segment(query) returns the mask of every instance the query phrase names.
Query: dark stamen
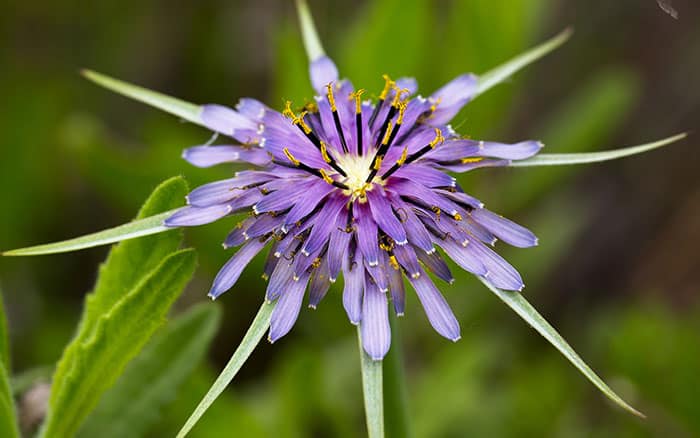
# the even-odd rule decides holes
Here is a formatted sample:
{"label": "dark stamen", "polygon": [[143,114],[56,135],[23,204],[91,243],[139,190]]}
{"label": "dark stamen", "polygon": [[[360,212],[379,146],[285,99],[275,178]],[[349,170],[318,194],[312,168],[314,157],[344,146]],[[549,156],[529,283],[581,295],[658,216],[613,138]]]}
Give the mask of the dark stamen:
{"label": "dark stamen", "polygon": [[273,160],[274,163],[285,167],[294,168],[298,168],[314,175],[322,179],[328,183],[336,187],[344,190],[348,190],[350,188],[348,186],[342,183],[338,182],[334,180],[328,175],[324,169],[316,169],[309,166],[301,162],[297,159],[289,152],[288,148],[284,148],[284,152],[287,157],[291,163],[286,163],[282,161],[278,160]]}
{"label": "dark stamen", "polygon": [[348,153],[348,149],[343,130],[341,125],[333,92],[333,84],[329,83],[327,86],[327,97],[332,113],[336,130],[339,136],[344,153]]}

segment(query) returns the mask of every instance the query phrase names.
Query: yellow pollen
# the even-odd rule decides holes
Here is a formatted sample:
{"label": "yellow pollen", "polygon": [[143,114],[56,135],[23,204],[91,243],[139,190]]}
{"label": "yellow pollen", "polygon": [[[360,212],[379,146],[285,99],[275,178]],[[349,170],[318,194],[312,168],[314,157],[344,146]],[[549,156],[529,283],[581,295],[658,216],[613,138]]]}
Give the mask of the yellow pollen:
{"label": "yellow pollen", "polygon": [[319,173],[320,173],[324,181],[328,183],[329,184],[333,184],[334,180],[330,177],[324,169],[319,169]]}
{"label": "yellow pollen", "polygon": [[439,128],[435,128],[436,137],[429,144],[431,148],[435,148],[440,143],[444,142],[444,138],[440,129]]}
{"label": "yellow pollen", "polygon": [[383,159],[383,156],[377,156],[374,164],[373,169],[378,171],[381,167]]}
{"label": "yellow pollen", "polygon": [[387,145],[392,132],[393,128],[392,122],[390,121],[387,126],[387,128],[383,139],[382,142],[383,145]]}
{"label": "yellow pollen", "polygon": [[392,254],[389,258],[389,262],[393,269],[398,270],[399,270],[399,264],[395,256],[393,255]]}
{"label": "yellow pollen", "polygon": [[463,158],[461,159],[461,163],[464,164],[477,163],[483,160],[485,158],[479,157],[466,157],[468,158]]}
{"label": "yellow pollen", "polygon": [[406,147],[404,147],[403,151],[401,156],[397,162],[398,165],[400,166],[404,164],[407,158],[408,154],[408,148]]}
{"label": "yellow pollen", "polygon": [[403,121],[405,113],[407,106],[407,102],[405,101],[401,101],[403,102],[399,102],[399,115],[397,119],[397,125],[401,125]]}
{"label": "yellow pollen", "polygon": [[387,75],[385,74],[382,76],[385,81],[385,85],[383,91],[380,93],[379,98],[381,100],[385,100],[389,92],[395,85],[395,82]]}
{"label": "yellow pollen", "polygon": [[394,85],[394,89],[396,93],[394,97],[392,102],[392,106],[397,107],[398,107],[402,95],[405,93],[407,94],[411,91],[407,89],[406,88],[402,89],[399,88]]}
{"label": "yellow pollen", "polygon": [[454,218],[456,221],[460,221],[462,220],[462,216],[458,213],[456,213],[455,215],[454,213]]}
{"label": "yellow pollen", "polygon": [[320,141],[321,146],[320,150],[323,158],[326,163],[330,163],[332,161],[329,155],[328,154],[327,147],[325,143],[326,142]]}
{"label": "yellow pollen", "polygon": [[333,92],[333,85],[334,84],[330,83],[326,85],[327,89],[327,97],[330,105],[331,111],[335,112],[337,109]]}
{"label": "yellow pollen", "polygon": [[286,146],[283,150],[283,152],[288,159],[296,166],[299,166],[300,162],[300,161],[295,158]]}
{"label": "yellow pollen", "polygon": [[443,98],[438,98],[438,99],[434,101],[430,108],[431,113],[432,112],[436,112],[435,111],[437,107],[440,103],[442,99]]}
{"label": "yellow pollen", "polygon": [[321,258],[316,257],[318,258],[314,259],[313,264],[312,262],[312,267],[317,268],[320,266],[321,262]]}
{"label": "yellow pollen", "polygon": [[287,100],[285,104],[285,108],[282,113],[285,116],[294,120],[296,117],[295,113],[293,112],[291,108],[292,102],[288,100]]}
{"label": "yellow pollen", "polygon": [[356,109],[356,114],[360,114],[362,110],[362,106],[361,97],[365,92],[365,90],[364,89],[360,89],[355,92],[350,94],[350,99],[354,98],[355,99]]}

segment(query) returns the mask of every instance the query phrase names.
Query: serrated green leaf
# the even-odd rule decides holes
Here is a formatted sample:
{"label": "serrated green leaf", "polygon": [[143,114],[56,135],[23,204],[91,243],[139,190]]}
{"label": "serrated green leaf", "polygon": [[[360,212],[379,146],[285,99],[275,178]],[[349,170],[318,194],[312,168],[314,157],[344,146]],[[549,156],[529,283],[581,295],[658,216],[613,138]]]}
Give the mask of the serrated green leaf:
{"label": "serrated green leaf", "polygon": [[234,352],[231,358],[227,364],[193,412],[177,435],[177,438],[184,438],[191,430],[216,399],[226,388],[233,379],[260,341],[269,327],[271,318],[272,311],[276,304],[265,301],[262,305],[240,344]]}
{"label": "serrated green leaf", "polygon": [[525,321],[549,342],[587,378],[592,383],[605,395],[616,404],[631,413],[641,418],[645,418],[644,414],[638,411],[628,404],[609,387],[583,360],[554,328],[537,311],[519,292],[509,291],[505,291],[492,286],[488,281],[480,278],[481,282],[499,298],[513,310]]}
{"label": "serrated green leaf", "polygon": [[193,123],[203,125],[200,116],[203,107],[179,99],[129,83],[89,70],[82,70],[81,73],[84,77],[101,86],[122,95],[149,105]]}
{"label": "serrated green leaf", "polygon": [[104,393],[122,373],[126,365],[141,349],[154,332],[163,322],[172,304],[180,294],[194,272],[197,257],[192,249],[185,249],[173,253],[164,260],[106,313],[100,316],[94,324],[94,329],[87,333],[81,332],[72,342],[65,352],[72,352],[59,362],[53,381],[57,387],[51,393],[48,416],[41,435],[45,437],[63,436],[73,436]]}
{"label": "serrated green leaf", "polygon": [[558,165],[584,164],[607,161],[639,154],[645,152],[670,144],[688,137],[686,133],[682,133],[677,135],[654,142],[620,149],[600,152],[557,154],[539,154],[531,158],[525,160],[511,162],[510,167],[553,166]]}
{"label": "serrated green leaf", "polygon": [[545,42],[521,54],[501,65],[479,76],[478,88],[474,96],[475,97],[487,91],[491,88],[501,83],[525,67],[541,58],[557,48],[567,41],[570,37],[572,33],[572,29],[566,29],[556,36]]}
{"label": "serrated green leaf", "polygon": [[304,47],[310,62],[311,62],[325,55],[325,52],[319,37],[310,11],[306,0],[297,0],[296,3],[297,9]]}
{"label": "serrated green leaf", "polygon": [[384,438],[384,413],[383,390],[383,361],[371,359],[366,353],[362,345],[361,332],[358,325],[357,331],[359,352],[361,359],[362,382],[366,422],[369,438]]}
{"label": "serrated green leaf", "polygon": [[164,330],[158,333],[139,356],[130,363],[113,388],[106,392],[99,405],[80,430],[79,436],[84,437],[119,438],[127,436],[132,437],[144,436],[152,425],[157,421],[162,407],[174,398],[182,383],[193,371],[204,355],[219,326],[221,314],[220,308],[212,303],[197,305],[183,315],[171,321]]}
{"label": "serrated green leaf", "polygon": [[13,395],[10,384],[9,377],[10,361],[5,312],[1,290],[0,292],[0,437],[6,437],[10,438],[19,437],[19,433],[16,421],[16,414]]}

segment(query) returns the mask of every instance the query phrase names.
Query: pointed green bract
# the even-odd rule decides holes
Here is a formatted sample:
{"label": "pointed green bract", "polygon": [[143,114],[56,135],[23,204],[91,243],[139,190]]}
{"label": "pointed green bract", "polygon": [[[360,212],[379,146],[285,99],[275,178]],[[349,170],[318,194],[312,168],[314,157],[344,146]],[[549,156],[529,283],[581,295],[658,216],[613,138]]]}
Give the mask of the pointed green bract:
{"label": "pointed green bract", "polygon": [[[119,377],[127,363],[136,355],[164,320],[173,302],[180,294],[194,272],[196,256],[192,250],[177,250],[182,240],[182,232],[177,229],[169,232],[119,244],[113,248],[105,263],[101,266],[98,281],[92,294],[87,297],[85,308],[76,336],[66,348],[58,364],[53,378],[48,417],[42,430],[43,436],[73,436],[89,413],[97,404],[101,396]],[[189,189],[182,178],[173,178],[160,185],[148,199],[139,213],[138,218],[147,217],[156,212],[170,209],[184,197]]]}
{"label": "pointed green bract", "polygon": [[211,303],[197,305],[184,314],[172,320],[145,348],[143,352],[130,363],[113,388],[106,392],[99,405],[80,430],[79,436],[86,437],[116,438],[145,436],[150,428],[158,419],[164,405],[174,399],[181,385],[202,359],[217,330],[221,317],[221,308]]}
{"label": "pointed green bract", "polygon": [[253,351],[263,337],[270,325],[272,312],[276,303],[264,302],[244,337],[227,364],[193,412],[177,435],[178,438],[181,438],[186,436],[216,399],[226,388],[236,375]]}
{"label": "pointed green bract", "polygon": [[144,103],[181,118],[182,119],[196,124],[203,125],[200,116],[203,107],[176,98],[132,84],[101,74],[91,70],[82,70],[81,74],[91,81],[110,90],[122,95]]}
{"label": "pointed green bract", "polygon": [[367,429],[369,438],[384,438],[384,433],[383,377],[383,362],[380,360],[376,361],[370,358],[364,350],[362,344],[361,333],[359,325],[357,329],[359,351],[361,360],[362,383],[365,411]]}
{"label": "pointed green bract", "polygon": [[296,0],[296,4],[303,41],[305,49],[310,62],[312,62],[325,55],[322,45],[306,0]]}
{"label": "pointed green bract", "polygon": [[19,431],[17,426],[15,406],[9,379],[10,362],[9,357],[9,344],[7,334],[6,320],[1,290],[0,293],[0,437],[6,437],[10,438],[19,437]]}
{"label": "pointed green bract", "polygon": [[519,292],[509,291],[505,291],[494,287],[485,280],[481,278],[479,279],[499,298],[505,303],[533,328],[549,342],[587,378],[592,383],[611,400],[627,411],[641,418],[645,418],[644,414],[638,411],[628,404],[611,389],[583,360],[563,338],[529,303]]}
{"label": "pointed green bract", "polygon": [[[26,256],[51,254],[75,251],[114,243],[131,239],[172,231],[174,229],[163,225],[163,221],[176,211],[178,206],[182,206],[185,197],[189,190],[185,180],[181,177],[174,177],[164,182],[155,190],[154,194],[144,206],[134,221],[112,228],[76,238],[53,243],[6,251],[1,254],[5,256]],[[136,243],[134,247],[149,245],[151,243]],[[156,253],[149,255],[153,259],[161,257]],[[126,275],[133,275],[130,270],[125,270]],[[127,249],[119,249],[118,251],[130,251]]]}
{"label": "pointed green bract", "polygon": [[619,149],[599,152],[579,153],[557,154],[539,154],[531,158],[525,160],[512,162],[509,167],[522,167],[545,166],[565,165],[593,163],[607,161],[639,154],[674,143],[687,137],[687,133],[682,133],[671,137],[651,143]]}
{"label": "pointed green bract", "polygon": [[501,65],[479,76],[478,87],[474,95],[474,98],[501,83],[525,67],[541,58],[557,48],[567,41],[573,32],[572,30],[568,28],[553,38],[521,54]]}

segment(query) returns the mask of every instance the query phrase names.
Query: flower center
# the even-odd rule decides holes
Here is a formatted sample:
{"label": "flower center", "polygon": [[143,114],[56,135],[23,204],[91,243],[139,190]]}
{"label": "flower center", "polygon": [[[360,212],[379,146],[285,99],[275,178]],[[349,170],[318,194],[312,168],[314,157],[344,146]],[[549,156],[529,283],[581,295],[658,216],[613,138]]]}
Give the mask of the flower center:
{"label": "flower center", "polygon": [[340,181],[348,187],[345,192],[355,198],[359,197],[363,198],[366,191],[371,190],[376,178],[376,177],[369,181],[367,181],[371,171],[371,166],[373,159],[373,155],[364,155],[360,156],[347,154],[338,157],[338,162],[340,166],[347,174],[345,178]]}

